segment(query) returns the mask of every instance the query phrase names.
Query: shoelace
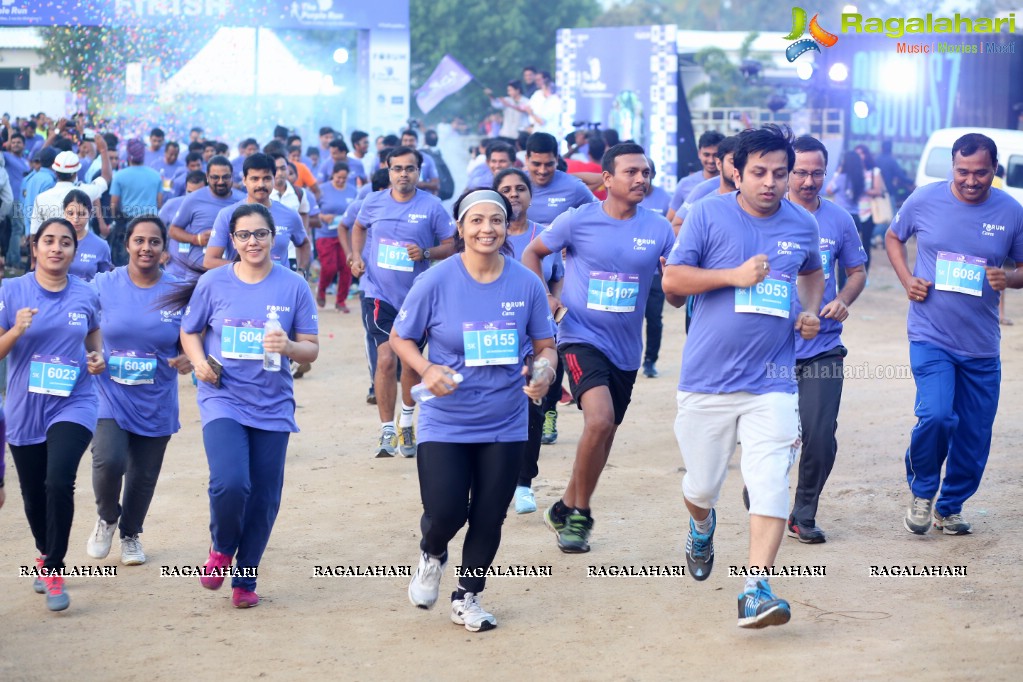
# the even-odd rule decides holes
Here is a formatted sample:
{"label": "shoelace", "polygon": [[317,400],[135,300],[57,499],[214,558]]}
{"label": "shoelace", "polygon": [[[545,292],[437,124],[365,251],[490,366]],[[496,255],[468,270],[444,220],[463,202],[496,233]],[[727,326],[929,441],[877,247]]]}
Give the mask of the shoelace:
{"label": "shoelace", "polygon": [[930,501],[924,498],[915,497],[913,503],[913,508],[914,514],[928,515],[929,513]]}
{"label": "shoelace", "polygon": [[432,557],[426,556],[425,568],[422,572],[422,579],[424,580],[437,579],[441,575],[442,565],[439,559],[435,559]]}
{"label": "shoelace", "polygon": [[95,533],[93,538],[95,542],[101,542],[109,525],[105,521],[100,521],[96,526]]}
{"label": "shoelace", "polygon": [[46,576],[44,580],[47,591],[49,595],[58,595],[63,593],[63,576]]}
{"label": "shoelace", "polygon": [[582,535],[589,530],[588,518],[579,514],[569,514],[566,519],[566,530],[575,535]]}
{"label": "shoelace", "polygon": [[711,534],[701,534],[693,526],[691,534],[692,543],[692,554],[696,556],[708,556],[709,554]]}

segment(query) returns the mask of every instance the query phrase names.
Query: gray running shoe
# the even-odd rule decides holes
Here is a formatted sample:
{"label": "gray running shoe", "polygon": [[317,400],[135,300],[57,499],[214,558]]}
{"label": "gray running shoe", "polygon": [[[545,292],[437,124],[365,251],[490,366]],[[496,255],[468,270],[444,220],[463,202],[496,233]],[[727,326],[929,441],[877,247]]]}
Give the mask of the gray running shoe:
{"label": "gray running shoe", "polygon": [[920,535],[926,534],[931,529],[931,517],[933,509],[933,500],[914,496],[904,518],[904,526],[909,532]]}
{"label": "gray running shoe", "polygon": [[942,517],[935,509],[934,516],[934,528],[941,530],[947,535],[963,535],[972,533],[972,528],[971,524],[965,521],[961,514],[957,513]]}

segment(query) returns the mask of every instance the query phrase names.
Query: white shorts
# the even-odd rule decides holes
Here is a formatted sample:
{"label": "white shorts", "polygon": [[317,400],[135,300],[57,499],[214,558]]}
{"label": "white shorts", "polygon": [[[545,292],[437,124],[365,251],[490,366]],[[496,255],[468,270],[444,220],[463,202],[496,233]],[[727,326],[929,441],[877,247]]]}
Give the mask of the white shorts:
{"label": "white shorts", "polygon": [[773,393],[758,395],[749,393],[709,394],[679,391],[677,395],[678,409],[674,430],[686,469],[682,484],[683,494],[688,501],[707,510],[716,506],[726,476],[728,463],[736,448],[737,436],[742,445],[741,472],[750,497],[750,514],[787,519],[789,507],[789,471],[800,449],[800,429],[797,394]]}

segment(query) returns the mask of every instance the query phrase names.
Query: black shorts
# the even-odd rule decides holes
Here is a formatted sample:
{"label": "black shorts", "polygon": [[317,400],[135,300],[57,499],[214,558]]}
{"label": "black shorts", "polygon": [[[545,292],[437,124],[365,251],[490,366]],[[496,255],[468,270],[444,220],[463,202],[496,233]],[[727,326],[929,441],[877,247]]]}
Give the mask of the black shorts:
{"label": "black shorts", "polygon": [[629,404],[638,370],[625,371],[615,366],[601,351],[588,344],[566,344],[559,347],[559,354],[569,379],[570,389],[578,408],[582,409],[581,396],[589,389],[600,386],[608,386],[613,404],[615,425],[621,424]]}
{"label": "black shorts", "polygon": [[[365,322],[369,333],[378,347],[384,343],[388,342],[393,325],[398,313],[394,307],[384,300],[365,297],[362,302],[363,311],[372,314]],[[416,343],[421,351],[426,346],[426,340],[425,336]]]}

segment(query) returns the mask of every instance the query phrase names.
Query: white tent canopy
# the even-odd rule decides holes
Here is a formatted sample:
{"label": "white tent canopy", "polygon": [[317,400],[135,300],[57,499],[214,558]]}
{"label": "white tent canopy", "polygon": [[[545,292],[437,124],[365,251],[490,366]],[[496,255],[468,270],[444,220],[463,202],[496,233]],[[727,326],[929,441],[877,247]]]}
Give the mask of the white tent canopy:
{"label": "white tent canopy", "polygon": [[[329,75],[304,67],[272,31],[264,29],[226,27],[218,30],[214,37],[183,67],[160,87],[160,101],[169,101],[180,95],[216,95],[239,96],[269,95],[288,96],[334,95],[340,92]],[[258,86],[257,88],[256,49],[257,29],[258,33]]]}

